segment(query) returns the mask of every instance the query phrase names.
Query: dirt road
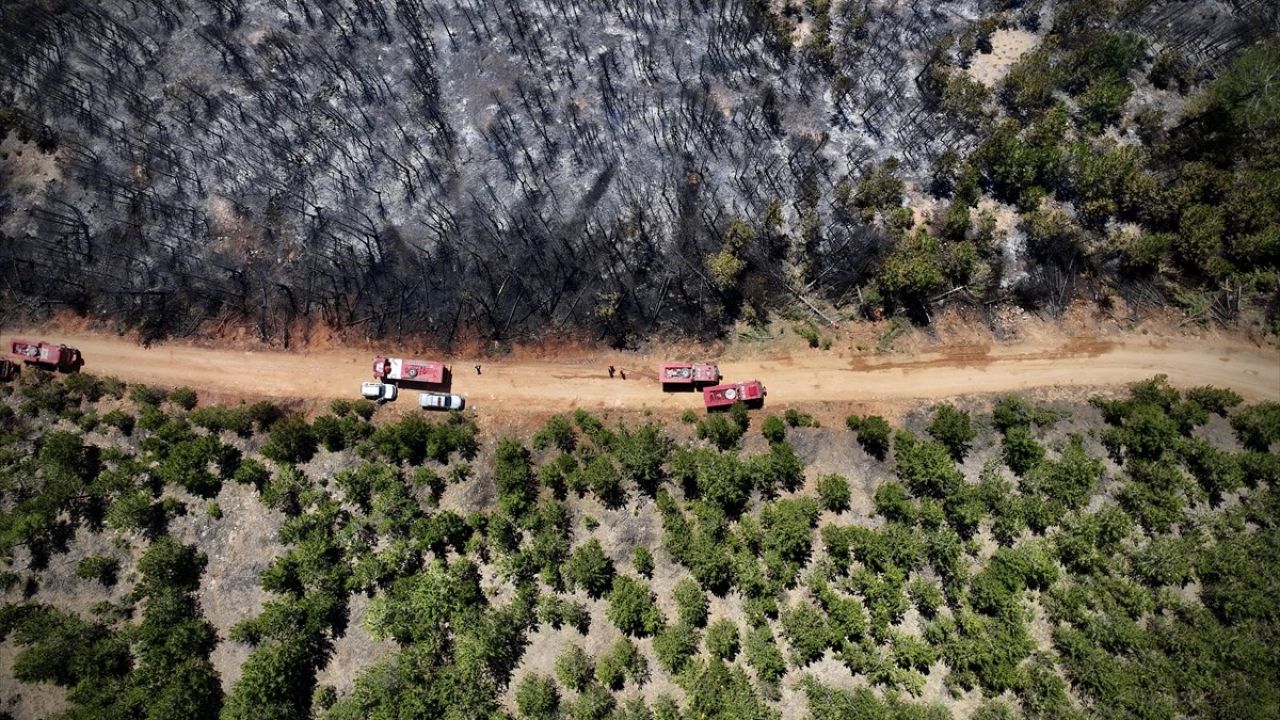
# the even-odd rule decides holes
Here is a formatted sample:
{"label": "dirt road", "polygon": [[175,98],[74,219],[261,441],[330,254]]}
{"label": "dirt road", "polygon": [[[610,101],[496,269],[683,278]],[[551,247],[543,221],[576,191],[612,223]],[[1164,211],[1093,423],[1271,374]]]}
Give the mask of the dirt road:
{"label": "dirt road", "polygon": [[[1064,388],[1118,385],[1165,372],[1175,386],[1212,385],[1232,388],[1251,401],[1280,398],[1280,351],[1236,340],[1180,338],[1155,340],[1134,337],[1121,339],[1076,338],[1055,344],[1040,342],[945,347],[907,359],[866,354],[812,351],[721,362],[726,379],[760,379],[768,386],[768,403],[775,407],[815,407],[825,402],[903,407],[921,401],[964,395],[1057,387]],[[371,352],[353,349],[289,352],[210,349],[175,343],[144,348],[120,337],[94,334],[60,334],[55,337],[84,351],[87,372],[165,386],[185,385],[226,396],[296,398],[319,400],[356,396],[360,382],[370,379]],[[700,396],[690,393],[660,393],[655,368],[660,358],[579,355],[548,360],[456,358],[451,390],[467,398],[469,406],[482,414],[561,411],[578,407],[670,411],[701,407]],[[605,369],[611,362],[626,372],[627,380],[609,378]],[[396,406],[413,407],[415,396],[410,394]],[[481,362],[483,375],[474,373],[474,363]]]}

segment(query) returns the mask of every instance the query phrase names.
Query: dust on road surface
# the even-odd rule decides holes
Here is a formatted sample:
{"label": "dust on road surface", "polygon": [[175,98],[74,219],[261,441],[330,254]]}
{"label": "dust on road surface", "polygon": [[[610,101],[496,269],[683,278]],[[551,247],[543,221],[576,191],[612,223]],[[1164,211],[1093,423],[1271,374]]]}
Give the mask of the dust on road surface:
{"label": "dust on road surface", "polygon": [[[759,379],[768,387],[768,405],[801,407],[828,401],[900,406],[962,395],[1048,388],[1115,386],[1163,373],[1177,386],[1211,385],[1233,389],[1249,400],[1280,399],[1280,350],[1229,338],[1132,338],[1078,338],[1008,344],[948,346],[908,358],[817,350],[720,362],[722,374],[729,381]],[[232,397],[324,400],[357,397],[360,383],[371,379],[372,352],[355,349],[300,351],[251,351],[204,348],[174,342],[145,348],[121,337],[87,333],[50,335],[83,351],[86,372],[161,386],[187,386]],[[655,368],[665,357],[578,354],[554,359],[453,359],[452,391],[467,398],[468,406],[481,414],[544,413],[576,408],[678,411],[702,406],[700,394],[660,392]],[[626,372],[627,380],[609,378],[606,369],[611,362]],[[406,393],[398,405],[416,405],[414,394]],[[473,371],[478,361],[484,374]]]}

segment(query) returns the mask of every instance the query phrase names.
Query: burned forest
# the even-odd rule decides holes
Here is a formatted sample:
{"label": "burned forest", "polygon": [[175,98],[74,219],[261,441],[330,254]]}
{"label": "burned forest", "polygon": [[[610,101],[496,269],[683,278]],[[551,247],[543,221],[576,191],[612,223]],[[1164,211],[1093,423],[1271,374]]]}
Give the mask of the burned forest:
{"label": "burned forest", "polygon": [[[939,303],[1013,303],[1057,313],[1075,297],[1123,297],[1131,307],[1176,300],[1203,322],[1229,322],[1251,307],[1276,323],[1276,268],[1280,258],[1280,97],[1276,7],[1269,2],[766,0],[16,0],[0,5],[0,288],[6,317],[34,319],[65,311],[152,338],[201,335],[232,322],[286,347],[300,328],[319,325],[364,337],[427,337],[448,348],[463,340],[524,341],[560,334],[623,346],[652,335],[710,337],[792,305],[829,318],[900,314],[925,323]],[[1016,35],[1030,40],[996,77],[973,72],[993,57],[992,41]]]}

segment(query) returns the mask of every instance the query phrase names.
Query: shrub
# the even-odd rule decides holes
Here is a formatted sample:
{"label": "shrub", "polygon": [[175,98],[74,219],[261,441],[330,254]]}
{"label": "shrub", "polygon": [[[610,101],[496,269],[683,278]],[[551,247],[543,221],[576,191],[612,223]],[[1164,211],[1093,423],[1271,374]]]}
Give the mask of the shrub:
{"label": "shrub", "polygon": [[1008,429],[1004,436],[1003,456],[1007,466],[1020,476],[1024,476],[1044,458],[1045,449],[1032,435],[1029,429],[1024,426],[1015,426]]}
{"label": "shrub", "polygon": [[764,437],[771,443],[779,443],[785,441],[786,437],[786,426],[782,419],[775,415],[767,415],[761,425],[761,431]]}
{"label": "shrub", "polygon": [[777,500],[765,506],[760,515],[763,538],[762,546],[766,565],[769,569],[771,577],[782,580],[785,585],[790,585],[795,575],[807,562],[810,554],[812,531],[817,519],[818,509],[816,503],[806,498]]}
{"label": "shrub", "polygon": [[706,648],[713,657],[728,661],[732,661],[739,651],[739,635],[737,626],[730,620],[722,618],[711,624],[706,634]]}
{"label": "shrub", "polygon": [[256,460],[251,458],[242,461],[233,474],[232,478],[236,483],[252,485],[259,490],[270,478],[270,471]]}
{"label": "shrub", "polygon": [[249,405],[245,410],[259,432],[270,430],[275,423],[285,418],[285,413],[276,405],[270,401],[262,400]]}
{"label": "shrub", "polygon": [[633,685],[642,685],[648,678],[648,662],[631,639],[623,637],[616,641],[611,650],[598,659],[596,669],[596,677],[605,687],[615,691],[621,689],[625,679],[630,679]]}
{"label": "shrub", "polygon": [[564,452],[569,453],[573,451],[576,445],[576,438],[571,421],[565,415],[553,415],[546,423],[543,428],[536,433],[533,438],[534,448],[540,450],[550,447],[555,447]]}
{"label": "shrub", "polygon": [[633,553],[632,560],[633,566],[638,574],[646,578],[652,578],[654,567],[654,559],[652,554],[647,546],[642,545],[636,547]]}
{"label": "shrub", "polygon": [[1221,389],[1210,386],[1203,386],[1189,389],[1185,395],[1187,399],[1196,403],[1205,410],[1223,417],[1227,417],[1229,410],[1241,404],[1243,400],[1240,395],[1229,389]]}
{"label": "shrub", "polygon": [[131,436],[135,423],[135,417],[117,409],[109,412],[102,416],[102,423],[108,426],[116,428],[126,437]]}
{"label": "shrub", "polygon": [[783,442],[770,445],[769,452],[748,458],[746,465],[747,476],[763,495],[770,496],[779,488],[790,491],[796,489],[803,483],[804,475],[803,465],[789,443]]}
{"label": "shrub", "polygon": [[317,439],[310,426],[300,415],[293,415],[275,423],[271,428],[268,440],[260,449],[263,456],[281,463],[305,463],[313,457],[317,448]]}
{"label": "shrub", "polygon": [[920,440],[909,431],[901,430],[895,436],[895,474],[915,496],[941,499],[949,497],[964,486],[964,477],[956,467],[946,448],[939,443]]}
{"label": "shrub", "polygon": [[619,575],[614,580],[609,596],[609,605],[605,615],[626,635],[641,637],[653,635],[662,627],[663,619],[652,592],[644,583],[629,576]]}
{"label": "shrub", "polygon": [[1057,418],[1056,414],[1051,411],[1037,407],[1019,395],[1011,394],[1003,397],[998,401],[993,409],[993,425],[1002,432],[1007,432],[1010,428],[1017,427],[1028,428],[1032,425],[1041,426],[1051,425]]}
{"label": "shrub", "polygon": [[876,490],[873,500],[876,514],[892,521],[910,524],[915,521],[916,509],[910,499],[908,491],[902,483],[895,481],[888,481],[881,484]]}
{"label": "shrub", "polygon": [[785,422],[788,427],[818,427],[819,423],[810,414],[801,412],[793,408],[789,408],[784,413]]}
{"label": "shrub", "polygon": [[170,391],[167,399],[174,404],[186,411],[190,411],[195,408],[198,402],[198,397],[196,391],[189,387],[181,386]]}
{"label": "shrub", "polygon": [[657,493],[659,485],[665,478],[664,465],[670,456],[673,444],[658,425],[651,423],[645,423],[633,431],[622,426],[615,438],[614,451],[621,477],[632,482],[643,492],[652,496]]}
{"label": "shrub", "polygon": [[891,429],[887,421],[882,417],[873,415],[862,418],[855,416],[849,416],[846,421],[848,427],[857,433],[857,440],[866,453],[883,462],[889,450]]}
{"label": "shrub", "polygon": [[1016,600],[1016,594],[1025,588],[1044,589],[1058,577],[1058,570],[1051,557],[1038,545],[1027,544],[1016,548],[1000,548],[995,552],[982,571],[975,576],[970,586],[970,599],[975,609],[992,614],[997,614]]}
{"label": "shrub", "polygon": [[533,474],[528,450],[516,439],[506,439],[497,444],[494,475],[499,498],[499,506],[502,511],[518,517],[529,511],[535,501],[538,490],[537,480]]}
{"label": "shrub", "polygon": [[686,576],[676,584],[673,593],[680,622],[694,628],[701,627],[706,623],[708,611],[708,602],[706,594],[695,579]]}
{"label": "shrub", "polygon": [[590,682],[594,673],[592,662],[580,646],[571,643],[557,659],[555,664],[556,676],[564,686],[580,691]]}
{"label": "shrub", "polygon": [[137,405],[157,405],[165,400],[166,394],[163,389],[151,387],[144,384],[136,384],[129,387],[129,399]]}
{"label": "shrub", "polygon": [[137,417],[136,426],[146,431],[153,432],[168,422],[169,418],[157,405],[145,404],[140,406]]}
{"label": "shrub", "polygon": [[1238,440],[1245,448],[1258,452],[1267,452],[1270,446],[1280,440],[1280,403],[1272,401],[1264,401],[1241,409],[1231,415],[1230,422]]}
{"label": "shrub", "polygon": [[312,697],[312,706],[321,710],[329,710],[337,701],[337,690],[335,686],[327,684],[323,684],[316,687]]}
{"label": "shrub", "polygon": [[972,427],[969,413],[957,409],[950,405],[945,404],[938,407],[934,412],[933,418],[927,430],[929,435],[946,447],[956,462],[961,462],[968,451],[970,444],[977,435]]}
{"label": "shrub", "polygon": [[611,717],[616,706],[616,702],[612,695],[604,688],[596,684],[591,684],[582,690],[577,699],[572,702],[568,709],[568,717],[572,720],[606,720]]}
{"label": "shrub", "polygon": [[578,602],[564,600],[552,595],[542,595],[539,599],[537,614],[538,619],[556,629],[565,626],[574,628],[581,634],[586,634],[590,627],[590,614],[585,604]]}
{"label": "shrub", "polygon": [[836,474],[827,474],[818,479],[817,491],[823,507],[830,511],[839,513],[849,509],[851,495],[848,481],[843,476]]}
{"label": "shrub", "polygon": [[717,448],[722,451],[736,447],[742,436],[744,431],[742,427],[724,414],[711,414],[698,423],[696,427],[696,434],[699,439],[705,439],[709,441]]}
{"label": "shrub", "polygon": [[653,639],[653,649],[659,664],[670,674],[681,673],[698,651],[699,633],[695,628],[681,622],[665,627]]}
{"label": "shrub", "polygon": [[831,630],[823,613],[808,604],[798,604],[786,610],[780,618],[784,634],[792,651],[791,663],[797,667],[803,667],[820,659],[833,642]]}
{"label": "shrub", "polygon": [[612,586],[616,574],[612,561],[605,555],[601,546],[597,539],[593,538],[574,551],[564,566],[563,575],[569,582],[571,587],[581,587],[591,598],[601,598]]}
{"label": "shrub", "polygon": [[209,406],[198,408],[190,412],[187,418],[194,425],[210,430],[211,432],[230,431],[242,437],[246,437],[252,434],[253,424],[247,406],[242,405],[233,407]]}
{"label": "shrub", "polygon": [[111,587],[117,582],[120,563],[116,559],[101,555],[93,555],[82,559],[76,566],[76,575],[82,579],[95,580],[105,586]]}
{"label": "shrub", "polygon": [[921,616],[929,620],[935,617],[944,600],[941,590],[936,583],[921,577],[916,577],[909,583],[907,588],[908,594]]}
{"label": "shrub", "polygon": [[777,646],[767,625],[761,625],[748,632],[745,639],[743,650],[747,662],[755,671],[761,682],[769,686],[776,686],[786,672],[786,664],[785,659]]}

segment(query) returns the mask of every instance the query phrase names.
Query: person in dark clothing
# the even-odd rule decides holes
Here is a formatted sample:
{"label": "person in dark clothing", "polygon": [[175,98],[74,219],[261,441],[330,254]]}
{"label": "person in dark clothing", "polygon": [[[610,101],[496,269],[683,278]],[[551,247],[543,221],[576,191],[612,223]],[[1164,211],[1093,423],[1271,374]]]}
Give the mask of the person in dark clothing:
{"label": "person in dark clothing", "polygon": [[625,380],[626,378],[625,370],[621,370],[620,373],[621,379]]}
{"label": "person in dark clothing", "polygon": [[475,370],[477,375],[483,374],[481,372],[481,365],[477,363],[474,367]]}
{"label": "person in dark clothing", "polygon": [[611,366],[608,366],[608,372],[610,379],[614,378],[616,369],[613,365],[609,365]]}

